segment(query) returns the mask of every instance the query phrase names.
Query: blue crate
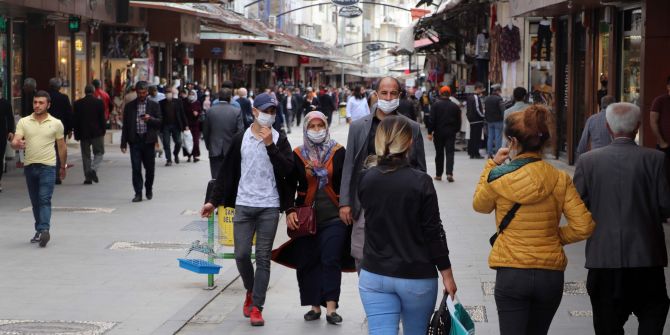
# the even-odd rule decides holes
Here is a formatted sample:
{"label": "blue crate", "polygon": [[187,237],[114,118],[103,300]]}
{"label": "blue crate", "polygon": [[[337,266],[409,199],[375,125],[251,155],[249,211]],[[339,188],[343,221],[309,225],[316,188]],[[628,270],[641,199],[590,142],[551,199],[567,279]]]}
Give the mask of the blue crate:
{"label": "blue crate", "polygon": [[221,268],[221,266],[214,263],[199,259],[182,259],[178,259],[180,267],[193,272],[203,274],[218,274]]}

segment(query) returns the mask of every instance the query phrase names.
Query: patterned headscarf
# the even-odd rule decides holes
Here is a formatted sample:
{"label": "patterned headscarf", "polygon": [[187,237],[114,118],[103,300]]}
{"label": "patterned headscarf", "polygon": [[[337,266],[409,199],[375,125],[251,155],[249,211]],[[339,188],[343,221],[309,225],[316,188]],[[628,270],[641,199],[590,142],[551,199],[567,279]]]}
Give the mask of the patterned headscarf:
{"label": "patterned headscarf", "polygon": [[[313,175],[316,176],[319,182],[318,189],[321,189],[328,184],[328,172],[325,165],[333,153],[332,150],[337,143],[333,140],[330,137],[327,118],[322,112],[314,111],[307,114],[305,117],[303,128],[303,132],[304,144],[301,149],[301,153],[304,158],[310,162],[306,169],[311,169]],[[319,119],[323,121],[326,126],[326,137],[323,142],[318,144],[311,141],[307,136],[309,124],[313,119]]]}

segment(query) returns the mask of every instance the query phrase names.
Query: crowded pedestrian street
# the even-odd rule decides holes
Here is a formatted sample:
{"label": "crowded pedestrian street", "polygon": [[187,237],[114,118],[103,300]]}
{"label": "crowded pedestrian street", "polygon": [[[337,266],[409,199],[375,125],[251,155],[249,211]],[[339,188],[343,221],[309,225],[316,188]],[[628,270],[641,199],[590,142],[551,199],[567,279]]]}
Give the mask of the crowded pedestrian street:
{"label": "crowded pedestrian street", "polygon": [[0,0],[0,256],[0,335],[207,335],[211,334],[484,335],[669,335],[670,149],[670,33],[670,0]]}
{"label": "crowded pedestrian street", "polygon": [[[294,270],[273,263],[265,313],[266,328],[253,330],[240,312],[244,289],[233,260],[216,260],[223,267],[215,279],[216,289],[206,291],[207,277],[178,268],[177,258],[183,258],[192,241],[206,239],[204,231],[192,228],[199,220],[197,212],[203,202],[209,175],[208,162],[184,163],[167,168],[157,163],[154,199],[137,204],[127,201],[132,189],[129,182],[130,160],[114,146],[108,144],[99,184],[83,185],[77,145],[70,145],[73,166],[67,179],[55,190],[52,241],[46,250],[36,249],[26,242],[26,227],[30,222],[29,203],[20,169],[12,169],[3,180],[4,189],[0,196],[0,220],[3,224],[0,236],[0,253],[7,256],[0,260],[4,275],[0,277],[0,293],[4,301],[0,306],[1,324],[17,320],[32,320],[35,334],[54,334],[56,329],[93,329],[95,334],[367,334],[365,315],[358,292],[356,273],[343,275],[340,311],[345,321],[337,327],[324,322],[307,323],[303,320]],[[498,320],[493,296],[495,272],[486,265],[490,246],[487,240],[494,230],[493,216],[475,213],[472,209],[473,192],[484,164],[483,160],[470,160],[463,151],[455,154],[454,183],[435,182],[443,224],[448,240],[455,276],[459,286],[458,295],[474,319],[477,334],[498,334]],[[565,247],[568,260],[563,299],[549,334],[592,334],[591,308],[585,287],[584,242]],[[331,131],[334,139],[345,144],[349,125],[336,119]],[[425,146],[428,172],[434,171],[434,150],[428,141]],[[275,242],[278,246],[288,239],[282,216]],[[302,142],[301,132],[295,127],[288,140],[292,143]],[[626,326],[627,332],[635,333],[636,321],[632,317]],[[559,161],[551,162],[570,173],[573,169]],[[221,246],[222,251],[232,252],[232,248]]]}

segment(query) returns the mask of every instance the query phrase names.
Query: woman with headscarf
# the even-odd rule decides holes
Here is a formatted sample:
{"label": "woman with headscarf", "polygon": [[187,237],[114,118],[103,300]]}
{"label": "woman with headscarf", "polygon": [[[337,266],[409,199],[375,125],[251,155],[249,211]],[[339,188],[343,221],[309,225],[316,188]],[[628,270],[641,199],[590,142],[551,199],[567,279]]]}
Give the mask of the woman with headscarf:
{"label": "woman with headscarf", "polygon": [[184,105],[184,110],[186,114],[187,122],[193,137],[193,148],[190,153],[187,153],[187,162],[191,162],[192,157],[194,163],[199,161],[200,152],[199,148],[200,136],[201,132],[199,118],[201,113],[203,112],[201,103],[197,99],[197,92],[194,90],[190,90]]}
{"label": "woman with headscarf", "polygon": [[[321,318],[321,305],[327,308],[326,321],[331,324],[342,323],[342,317],[336,313],[339,299],[342,271],[350,272],[355,271],[354,261],[349,251],[351,229],[339,219],[339,191],[345,155],[345,148],[330,138],[327,117],[321,112],[316,111],[306,114],[303,129],[304,144],[294,149],[294,169],[288,184],[297,192],[295,206],[314,205],[316,214],[316,234],[292,239],[273,252],[273,260],[279,263],[296,269],[300,293],[301,305],[312,307],[304,316],[305,321],[313,321]],[[295,208],[287,209],[286,223],[289,230],[296,230],[300,224]]]}

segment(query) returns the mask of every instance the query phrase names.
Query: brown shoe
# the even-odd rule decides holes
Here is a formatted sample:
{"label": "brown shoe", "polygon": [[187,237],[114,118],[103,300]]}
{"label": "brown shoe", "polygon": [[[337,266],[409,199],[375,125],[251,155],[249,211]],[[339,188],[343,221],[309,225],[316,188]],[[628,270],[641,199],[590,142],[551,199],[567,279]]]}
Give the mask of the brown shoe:
{"label": "brown shoe", "polygon": [[442,179],[442,177],[440,176],[436,176],[435,175],[434,180],[439,181],[443,180]]}
{"label": "brown shoe", "polygon": [[447,175],[447,181],[451,183],[455,181],[454,180],[453,175]]}

